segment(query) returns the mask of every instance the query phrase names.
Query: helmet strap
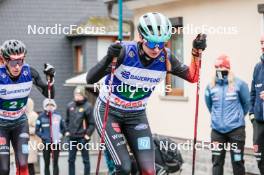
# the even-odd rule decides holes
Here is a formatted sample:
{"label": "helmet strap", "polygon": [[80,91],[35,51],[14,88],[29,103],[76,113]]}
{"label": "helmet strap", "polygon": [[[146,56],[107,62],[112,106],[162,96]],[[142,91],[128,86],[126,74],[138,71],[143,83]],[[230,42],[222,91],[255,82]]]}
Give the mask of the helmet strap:
{"label": "helmet strap", "polygon": [[163,51],[165,55],[166,67],[167,72],[170,72],[171,70],[171,64],[169,60],[168,53],[167,55],[167,50],[165,48],[164,46]]}
{"label": "helmet strap", "polygon": [[[8,75],[12,78],[14,78],[16,77],[12,75],[10,71],[8,66],[6,65],[5,64],[7,71]],[[7,64],[7,63],[6,62],[6,64]]]}
{"label": "helmet strap", "polygon": [[139,52],[140,56],[144,56],[145,54],[143,48],[143,42],[141,41],[137,42],[139,43]]}
{"label": "helmet strap", "polygon": [[[10,71],[8,66],[6,65],[5,66],[7,70],[7,73],[11,79],[15,80],[15,79],[19,77],[20,76],[13,76]],[[9,63],[6,62],[7,65]]]}

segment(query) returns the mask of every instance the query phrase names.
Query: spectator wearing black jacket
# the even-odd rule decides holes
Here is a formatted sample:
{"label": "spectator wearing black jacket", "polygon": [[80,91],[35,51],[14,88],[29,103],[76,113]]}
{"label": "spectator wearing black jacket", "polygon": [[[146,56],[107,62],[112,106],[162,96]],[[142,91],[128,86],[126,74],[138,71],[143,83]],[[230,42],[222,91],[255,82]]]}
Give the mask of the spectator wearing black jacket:
{"label": "spectator wearing black jacket", "polygon": [[69,137],[70,145],[68,163],[69,161],[69,175],[75,175],[75,163],[76,155],[78,148],[82,148],[81,151],[83,161],[84,165],[84,175],[89,175],[90,173],[90,168],[89,151],[87,146],[86,143],[88,143],[93,132],[95,128],[93,114],[93,110],[92,105],[88,102],[86,97],[85,96],[85,88],[81,86],[77,86],[74,91],[74,100],[68,104],[66,115],[65,123],[66,127],[66,131],[65,135]]}

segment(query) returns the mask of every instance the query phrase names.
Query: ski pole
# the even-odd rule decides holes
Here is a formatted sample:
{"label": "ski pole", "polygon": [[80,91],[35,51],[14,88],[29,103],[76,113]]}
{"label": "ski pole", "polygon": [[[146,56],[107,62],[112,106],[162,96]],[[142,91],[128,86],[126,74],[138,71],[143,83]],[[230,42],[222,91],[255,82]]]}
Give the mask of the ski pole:
{"label": "ski pole", "polygon": [[194,130],[193,149],[192,166],[192,175],[196,174],[195,173],[195,166],[196,154],[196,150],[197,134],[198,117],[199,109],[199,101],[200,85],[200,77],[201,61],[201,56],[202,58],[201,50],[199,50],[199,54],[198,71],[198,80],[196,90],[196,104],[195,115]]}
{"label": "ski pole", "polygon": [[[48,112],[50,127],[50,135],[51,147],[52,161],[54,158],[54,152],[52,147],[53,139],[53,135],[52,120],[52,113],[50,109]],[[49,104],[51,100],[51,81],[50,83],[51,79],[50,76],[45,77],[47,78],[48,84],[48,94]],[[46,67],[46,64],[45,65]]]}
{"label": "ski pole", "polygon": [[[108,118],[109,109],[110,99],[112,92],[112,86],[114,75],[115,70],[117,62],[117,57],[113,58],[111,65],[111,72],[109,84],[109,91],[106,105],[105,106],[104,116],[103,125],[100,142],[100,144],[104,144],[105,142],[105,131]],[[122,10],[123,12],[122,5],[122,0],[118,0],[118,4],[119,18],[119,32],[118,39],[121,43],[123,36],[123,32],[122,25],[123,19]],[[96,175],[100,174],[99,173],[100,163],[102,155],[102,150],[100,149],[99,151],[97,163],[96,170]]]}
{"label": "ski pole", "polygon": [[[112,62],[111,71],[110,79],[109,84],[109,91],[106,105],[105,106],[104,116],[102,132],[101,135],[100,144],[104,144],[105,142],[104,137],[105,139],[105,131],[108,118],[109,109],[110,99],[112,92],[112,82],[113,82],[115,67],[116,69],[117,58],[114,58]],[[96,171],[96,175],[98,175],[99,171],[101,158],[102,154],[102,150],[100,148],[97,162]]]}

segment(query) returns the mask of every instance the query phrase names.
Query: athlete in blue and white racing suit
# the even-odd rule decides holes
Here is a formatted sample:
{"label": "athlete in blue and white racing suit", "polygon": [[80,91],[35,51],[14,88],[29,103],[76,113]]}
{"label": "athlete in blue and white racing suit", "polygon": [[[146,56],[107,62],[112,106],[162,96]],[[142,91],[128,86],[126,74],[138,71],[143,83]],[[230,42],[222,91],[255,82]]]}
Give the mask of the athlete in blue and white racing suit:
{"label": "athlete in blue and white racing suit", "polygon": [[[16,172],[17,175],[28,175],[28,166],[27,162],[28,156],[28,145],[29,135],[27,117],[25,112],[27,101],[32,88],[32,84],[36,85],[39,91],[46,97],[48,97],[48,88],[47,83],[45,83],[41,80],[40,76],[36,70],[25,63],[26,52],[27,52],[25,45],[20,40],[6,40],[1,47],[1,52],[0,56],[3,61],[3,65],[0,66],[0,175],[9,175],[10,159],[10,141],[11,141],[15,154],[17,171]],[[51,78],[52,82],[51,93],[51,97],[54,98],[54,89],[53,85],[55,72],[54,66],[47,64],[45,66],[44,73]]]}
{"label": "athlete in blue and white racing suit", "polygon": [[117,63],[117,67],[114,74],[113,85],[113,91],[110,100],[110,108],[106,127],[105,144],[115,164],[116,174],[125,175],[130,174],[131,170],[131,163],[125,140],[126,139],[129,146],[135,157],[139,168],[140,174],[145,175],[155,175],[153,142],[151,132],[146,115],[146,110],[147,101],[154,89],[154,87],[165,79],[167,73],[173,74],[193,83],[198,81],[199,53],[206,48],[206,40],[204,35],[199,34],[193,43],[191,66],[187,66],[181,63],[173,55],[168,48],[164,47],[166,42],[171,38],[171,24],[168,18],[160,13],[147,13],[139,18],[138,31],[140,35],[140,42],[132,41],[112,44],[108,49],[107,55],[96,65],[91,69],[87,75],[87,84],[95,83],[104,77],[103,85],[102,87],[94,109],[94,115],[98,131],[101,135],[102,129],[105,106],[108,96],[108,91],[110,75],[109,67],[113,58],[118,56]]}

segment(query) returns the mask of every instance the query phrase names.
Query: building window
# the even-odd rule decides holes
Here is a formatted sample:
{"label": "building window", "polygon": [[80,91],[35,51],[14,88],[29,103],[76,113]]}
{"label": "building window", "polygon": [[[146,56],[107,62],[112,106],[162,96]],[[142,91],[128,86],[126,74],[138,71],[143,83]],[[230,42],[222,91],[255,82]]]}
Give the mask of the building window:
{"label": "building window", "polygon": [[76,73],[80,73],[84,71],[84,66],[83,53],[82,46],[76,46],[74,47],[75,59],[74,58],[75,63],[74,66],[75,64],[74,70]]}
{"label": "building window", "polygon": [[[172,54],[173,54],[178,58],[180,62],[184,62],[183,57],[183,40],[182,21],[182,17],[177,17],[179,18],[175,18],[171,19],[172,24],[174,29],[173,32],[172,36],[167,45],[168,48],[170,48]],[[176,76],[170,75],[172,74],[167,74],[166,79],[166,85],[170,85],[171,86],[171,90],[170,92],[166,92],[166,95],[171,96],[184,96],[184,80]]]}

